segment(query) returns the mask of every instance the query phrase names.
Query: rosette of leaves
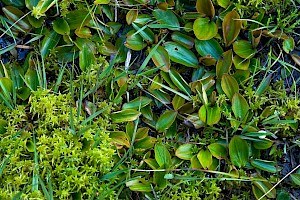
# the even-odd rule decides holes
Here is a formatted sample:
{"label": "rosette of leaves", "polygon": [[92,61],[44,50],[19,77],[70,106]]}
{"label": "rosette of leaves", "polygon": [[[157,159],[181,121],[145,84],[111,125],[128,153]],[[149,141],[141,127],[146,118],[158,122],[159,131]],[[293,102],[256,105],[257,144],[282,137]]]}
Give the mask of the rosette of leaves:
{"label": "rosette of leaves", "polygon": [[88,198],[102,193],[108,189],[106,185],[99,181],[99,176],[108,173],[113,165],[112,158],[114,151],[108,131],[105,129],[110,127],[108,118],[110,110],[108,105],[99,104],[98,110],[105,108],[101,114],[88,121],[82,116],[77,117],[75,105],[70,95],[55,95],[45,90],[38,90],[32,94],[29,106],[18,106],[14,109],[10,110],[1,104],[1,117],[7,121],[6,130],[0,136],[0,160],[3,161],[1,166],[0,193],[1,199],[9,199],[13,196],[19,196],[23,198],[34,198],[51,199],[55,198],[66,199],[78,197],[83,198]]}

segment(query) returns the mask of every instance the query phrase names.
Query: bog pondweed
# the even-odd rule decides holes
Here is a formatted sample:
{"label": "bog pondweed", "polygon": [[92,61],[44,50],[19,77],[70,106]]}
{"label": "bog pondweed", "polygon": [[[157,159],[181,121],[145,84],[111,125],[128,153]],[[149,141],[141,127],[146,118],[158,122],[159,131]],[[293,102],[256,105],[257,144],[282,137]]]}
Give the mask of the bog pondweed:
{"label": "bog pondweed", "polygon": [[0,196],[4,198],[78,199],[226,199],[265,199],[269,198],[286,199],[297,198],[299,179],[299,157],[292,154],[299,152],[298,124],[300,119],[299,98],[299,79],[295,76],[299,71],[298,33],[299,19],[299,1],[285,1],[280,4],[275,0],[261,1],[223,0],[133,1],[93,0],[81,1],[49,0],[34,1],[28,0],[8,1],[2,0],[1,36],[9,37],[8,44],[0,53],[15,54],[15,48],[26,48],[31,50],[23,64],[11,56],[10,61],[0,66],[0,95],[1,103],[0,138],[2,163],[0,168],[2,185]]}

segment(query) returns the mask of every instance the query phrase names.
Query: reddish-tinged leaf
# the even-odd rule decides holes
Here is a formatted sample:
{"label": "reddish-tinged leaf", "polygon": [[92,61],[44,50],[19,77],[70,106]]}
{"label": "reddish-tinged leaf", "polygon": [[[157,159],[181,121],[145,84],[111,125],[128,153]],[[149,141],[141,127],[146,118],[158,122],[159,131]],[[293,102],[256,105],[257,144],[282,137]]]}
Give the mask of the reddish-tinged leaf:
{"label": "reddish-tinged leaf", "polygon": [[222,89],[227,96],[230,100],[232,99],[233,95],[239,91],[239,87],[237,81],[231,76],[227,74],[223,74],[221,81],[221,85]]}
{"label": "reddish-tinged leaf", "polygon": [[196,4],[196,8],[199,13],[211,18],[213,18],[215,14],[215,10],[213,4],[211,0],[197,0]]}
{"label": "reddish-tinged leaf", "polygon": [[227,74],[229,72],[232,65],[232,59],[233,53],[232,55],[232,51],[231,49],[223,53],[221,57],[218,61],[216,67],[216,72],[217,78],[222,78],[223,74]]}
{"label": "reddish-tinged leaf", "polygon": [[131,9],[131,11],[130,9],[126,15],[126,21],[128,25],[132,24],[134,22],[138,15],[138,10],[135,9]]}
{"label": "reddish-tinged leaf", "polygon": [[242,21],[239,20],[240,18],[239,14],[235,11],[234,10],[230,12],[224,17],[224,20],[222,24],[223,36],[225,44],[226,47],[230,46],[234,41],[239,34],[240,31],[242,26]]}
{"label": "reddish-tinged leaf", "polygon": [[157,67],[161,67],[161,70],[168,72],[170,69],[171,64],[170,61],[170,57],[168,53],[163,46],[158,46],[152,57],[152,60],[156,66]]}

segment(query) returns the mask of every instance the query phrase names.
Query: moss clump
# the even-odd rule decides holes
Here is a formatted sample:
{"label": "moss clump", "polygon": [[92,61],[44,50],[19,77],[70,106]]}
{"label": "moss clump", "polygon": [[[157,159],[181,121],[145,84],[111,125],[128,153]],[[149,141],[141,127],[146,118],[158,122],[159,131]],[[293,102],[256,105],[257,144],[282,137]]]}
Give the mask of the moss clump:
{"label": "moss clump", "polygon": [[[9,157],[7,164],[0,179],[0,199],[9,199],[19,192],[22,192],[22,198],[26,199],[33,198],[45,199],[45,193],[42,189],[43,184],[49,189],[52,184],[54,198],[63,199],[71,199],[72,196],[79,195],[84,199],[88,199],[94,195],[100,194],[109,188],[99,181],[99,176],[109,172],[113,164],[112,158],[114,151],[106,128],[110,126],[108,118],[110,111],[110,106],[103,102],[97,107],[100,109],[104,107],[108,108],[106,112],[94,119],[92,123],[84,125],[80,123],[85,119],[81,116],[77,117],[77,111],[74,103],[70,95],[55,95],[43,89],[33,93],[29,107],[19,106],[15,109],[11,111],[1,104],[0,109],[1,117],[7,120],[8,124],[6,133],[0,135],[0,161]],[[74,120],[74,128],[72,129],[70,119]],[[18,134],[18,131],[25,127],[24,131]]]}

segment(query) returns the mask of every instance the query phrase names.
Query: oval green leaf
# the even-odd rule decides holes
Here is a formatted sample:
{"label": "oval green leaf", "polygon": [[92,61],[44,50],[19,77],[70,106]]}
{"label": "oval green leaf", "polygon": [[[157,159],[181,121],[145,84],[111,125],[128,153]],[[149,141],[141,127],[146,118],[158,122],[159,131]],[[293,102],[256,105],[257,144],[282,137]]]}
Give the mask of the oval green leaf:
{"label": "oval green leaf", "polygon": [[137,149],[142,149],[144,150],[153,148],[153,147],[157,140],[156,139],[156,138],[148,136],[134,143],[134,148]]}
{"label": "oval green leaf", "polygon": [[221,112],[220,108],[216,105],[212,107],[208,104],[209,105],[202,105],[200,109],[199,110],[199,116],[200,120],[207,124],[207,125],[211,126],[218,123],[220,121],[221,117]]}
{"label": "oval green leaf", "polygon": [[236,54],[242,58],[248,59],[253,57],[255,54],[256,50],[254,49],[253,49],[252,45],[249,41],[245,40],[238,40],[240,41],[235,41],[233,45],[233,49]]}
{"label": "oval green leaf", "polygon": [[242,21],[239,20],[240,18],[239,14],[234,10],[228,13],[227,13],[222,24],[223,36],[225,44],[226,47],[230,46],[235,40],[239,34],[240,31],[242,27]]}
{"label": "oval green leaf", "polygon": [[141,96],[127,103],[125,103],[122,107],[123,110],[128,109],[137,109],[142,108],[146,106],[152,102],[152,100],[150,98],[142,96]]}
{"label": "oval green leaf", "polygon": [[253,146],[257,149],[262,150],[270,148],[273,144],[274,142],[272,140],[265,138],[263,139],[258,140],[260,141],[253,141]]}
{"label": "oval green leaf", "polygon": [[79,27],[81,28],[77,28],[75,31],[75,33],[78,37],[83,38],[91,38],[92,36],[91,30],[87,27]]}
{"label": "oval green leaf", "polygon": [[165,145],[158,143],[157,143],[154,148],[155,158],[156,161],[160,167],[163,167],[168,168],[172,163],[171,156],[168,150]]}
{"label": "oval green leaf", "polygon": [[91,19],[92,19],[91,15],[90,15],[88,10],[79,9],[81,10],[76,10],[68,12],[68,13],[65,18],[70,27],[71,30],[76,29],[80,27],[82,27],[88,24]]}
{"label": "oval green leaf", "polygon": [[95,57],[93,53],[90,49],[89,46],[85,45],[84,45],[82,49],[81,51],[80,49],[79,56],[79,65],[82,71],[84,71],[89,68],[91,67],[91,66],[95,61]]}
{"label": "oval green leaf", "polygon": [[151,29],[147,27],[142,27],[144,26],[136,23],[133,23],[132,25],[133,27],[142,38],[148,43],[153,43],[155,39],[154,33],[153,33]]}
{"label": "oval green leaf", "polygon": [[215,14],[215,10],[213,4],[211,0],[197,0],[196,4],[196,8],[199,13],[208,17],[213,18]]}
{"label": "oval green leaf", "polygon": [[180,146],[179,146],[175,153],[176,156],[181,159],[185,160],[189,160],[193,157],[193,153],[192,151],[194,147],[194,145],[192,144],[184,144]]}
{"label": "oval green leaf", "polygon": [[232,65],[232,59],[233,53],[232,55],[232,51],[231,49],[223,53],[221,57],[218,61],[216,67],[216,72],[217,78],[222,78],[223,74],[227,74],[230,70]]}
{"label": "oval green leaf", "polygon": [[69,35],[70,33],[70,29],[69,25],[66,20],[63,19],[63,18],[60,18],[56,19],[53,23],[53,30],[57,32],[58,34],[65,35]]}
{"label": "oval green leaf", "polygon": [[[265,181],[266,182],[258,181],[254,181],[254,186],[255,186],[261,191],[263,195],[266,194],[266,197],[271,198],[276,198],[276,190],[275,188],[273,189],[269,192],[269,190],[273,187],[269,182]],[[258,199],[261,198],[262,194],[261,196],[257,196],[255,195]]]}
{"label": "oval green leaf", "polygon": [[227,154],[227,151],[225,146],[221,144],[217,143],[212,143],[214,144],[210,144],[208,147],[208,148],[213,156],[218,159],[222,159],[226,158]]}
{"label": "oval green leaf", "polygon": [[251,165],[254,166],[254,167],[262,170],[265,171],[272,173],[276,173],[277,170],[275,166],[275,163],[271,161],[269,161],[258,159],[253,160],[251,161]]}
{"label": "oval green leaf", "polygon": [[180,30],[180,25],[178,20],[176,16],[171,10],[166,10],[166,11],[159,9],[157,9],[152,12],[153,15],[160,24],[165,25],[165,28],[167,28],[171,30]]}
{"label": "oval green leaf", "polygon": [[129,139],[126,133],[122,131],[112,131],[114,132],[110,132],[109,136],[112,140],[115,143],[126,146],[128,149],[130,146],[130,144]]}
{"label": "oval green leaf", "polygon": [[241,138],[237,136],[234,136],[231,140],[229,144],[229,153],[231,161],[232,164],[240,168],[246,166],[246,165],[248,162],[249,156],[249,152],[250,150],[247,142]]}
{"label": "oval green leaf", "polygon": [[128,25],[132,24],[136,19],[138,15],[138,10],[136,9],[131,9],[131,11],[130,9],[126,15],[126,21]]}
{"label": "oval green leaf", "polygon": [[163,46],[158,46],[156,50],[153,54],[152,56],[152,60],[156,66],[157,67],[161,67],[160,69],[166,72],[168,72],[170,69],[171,64],[170,61],[170,57],[168,53]]}
{"label": "oval green leaf", "polygon": [[169,128],[173,123],[175,120],[177,116],[177,112],[170,110],[165,111],[162,115],[161,115],[157,121],[156,125],[156,129],[158,132],[162,132]]}
{"label": "oval green leaf", "polygon": [[204,56],[209,56],[209,55],[217,60],[220,58],[223,52],[223,50],[219,43],[214,39],[206,40],[200,40],[196,39],[195,42],[195,47],[197,51],[200,55],[206,57]]}
{"label": "oval green leaf", "polygon": [[196,19],[193,25],[193,29],[194,33],[197,38],[197,39],[202,40],[209,40],[216,36],[217,32],[218,29],[216,24],[213,22],[209,20],[211,19],[205,18],[199,18],[197,19]]}
{"label": "oval green leaf", "polygon": [[141,37],[138,33],[137,35],[133,29],[132,31],[128,32],[126,38],[126,42],[124,44],[127,48],[137,51],[141,50],[146,47],[146,43],[143,40],[142,35]]}
{"label": "oval green leaf", "polygon": [[236,69],[241,70],[248,70],[248,68],[250,64],[250,59],[244,59],[236,55],[233,58],[233,62]]}
{"label": "oval green leaf", "polygon": [[125,109],[127,110],[123,110],[116,112],[112,113],[111,116],[111,120],[116,123],[119,123],[132,121],[136,120],[140,115],[141,113],[135,110],[131,109]]}
{"label": "oval green leaf", "polygon": [[207,169],[212,165],[213,161],[211,152],[208,150],[201,150],[197,155],[197,157],[199,160],[201,164],[204,169]]}
{"label": "oval green leaf", "polygon": [[198,65],[199,63],[197,58],[193,52],[185,47],[177,43],[173,42],[167,42],[162,46],[164,46],[169,55],[171,60],[174,62],[184,65],[188,67],[198,68]]}
{"label": "oval green leaf", "polygon": [[240,94],[239,93],[235,93],[233,96],[232,101],[232,110],[236,118],[241,119],[239,120],[244,120],[249,110],[249,106],[247,102],[244,97]]}
{"label": "oval green leaf", "polygon": [[41,49],[40,47],[41,56],[44,57],[48,55],[53,48],[55,48],[59,41],[61,37],[61,35],[60,35],[53,30],[49,34],[45,36],[42,42]]}
{"label": "oval green leaf", "polygon": [[173,41],[178,43],[184,46],[189,49],[193,48],[194,44],[194,38],[191,37],[180,32],[176,31],[177,32],[172,33],[171,37]]}
{"label": "oval green leaf", "polygon": [[227,74],[223,74],[221,81],[221,85],[222,89],[229,99],[231,100],[234,94],[239,92],[239,86],[236,80],[231,76]]}

